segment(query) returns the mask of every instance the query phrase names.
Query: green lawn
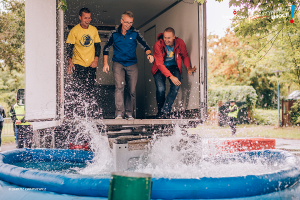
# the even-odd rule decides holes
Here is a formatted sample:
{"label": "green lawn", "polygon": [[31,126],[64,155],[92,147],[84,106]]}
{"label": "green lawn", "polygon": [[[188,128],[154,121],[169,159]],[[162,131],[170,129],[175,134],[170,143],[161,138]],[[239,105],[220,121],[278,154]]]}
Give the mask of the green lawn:
{"label": "green lawn", "polygon": [[4,136],[1,137],[1,142],[2,144],[1,145],[9,143],[15,143],[15,137],[14,136],[10,136],[4,137],[6,136],[2,137]]}
{"label": "green lawn", "polygon": [[[273,138],[294,139],[299,139],[300,141],[300,126],[292,127],[285,127],[275,128],[275,126],[252,125],[240,125],[238,126],[237,127],[237,135],[234,137],[258,137]],[[212,126],[200,125],[196,128],[189,129],[189,132],[201,135],[203,137],[219,137],[228,138],[233,137],[231,134],[231,129],[227,126],[223,127],[215,126]]]}
{"label": "green lawn", "polygon": [[258,109],[255,109],[253,115],[254,119],[254,123],[258,125],[274,125],[278,124],[278,110],[259,109]]}
{"label": "green lawn", "polygon": [[[256,126],[258,127],[248,128],[238,128],[238,137],[257,137],[274,138],[293,139],[300,139],[300,127],[288,127],[278,128],[274,128],[274,126]],[[231,132],[229,131],[228,135],[231,136]]]}
{"label": "green lawn", "polygon": [[13,136],[14,134],[13,127],[13,123],[4,123],[3,125],[2,134],[0,135],[5,136]]}

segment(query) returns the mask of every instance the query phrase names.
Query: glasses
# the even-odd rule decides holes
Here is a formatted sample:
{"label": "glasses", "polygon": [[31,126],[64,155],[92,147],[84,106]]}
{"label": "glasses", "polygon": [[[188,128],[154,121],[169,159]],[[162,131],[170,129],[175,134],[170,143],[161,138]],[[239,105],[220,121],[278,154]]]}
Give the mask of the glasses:
{"label": "glasses", "polygon": [[127,22],[122,19],[122,20],[125,24],[132,25],[134,23],[132,22]]}

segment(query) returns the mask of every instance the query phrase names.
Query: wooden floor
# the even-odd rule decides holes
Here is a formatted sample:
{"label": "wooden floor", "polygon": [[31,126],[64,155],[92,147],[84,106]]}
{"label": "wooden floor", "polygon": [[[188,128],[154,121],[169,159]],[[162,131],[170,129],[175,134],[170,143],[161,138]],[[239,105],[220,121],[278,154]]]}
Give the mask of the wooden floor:
{"label": "wooden floor", "polygon": [[198,119],[136,119],[132,120],[120,119],[105,119],[101,120],[95,120],[95,122],[99,124],[112,125],[161,125],[174,124],[183,125],[187,125],[191,122],[200,122],[200,120]]}

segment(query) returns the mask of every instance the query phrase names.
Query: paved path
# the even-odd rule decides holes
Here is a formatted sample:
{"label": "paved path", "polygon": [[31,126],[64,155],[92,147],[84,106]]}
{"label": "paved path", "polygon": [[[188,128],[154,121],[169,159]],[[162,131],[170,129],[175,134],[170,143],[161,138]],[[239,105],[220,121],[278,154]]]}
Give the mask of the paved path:
{"label": "paved path", "polygon": [[276,149],[279,149],[289,151],[294,154],[300,157],[300,140],[296,140],[280,139],[275,139],[276,141]]}
{"label": "paved path", "polygon": [[2,144],[1,146],[1,150],[2,152],[5,151],[16,149],[16,144],[14,143],[5,143],[7,144]]}

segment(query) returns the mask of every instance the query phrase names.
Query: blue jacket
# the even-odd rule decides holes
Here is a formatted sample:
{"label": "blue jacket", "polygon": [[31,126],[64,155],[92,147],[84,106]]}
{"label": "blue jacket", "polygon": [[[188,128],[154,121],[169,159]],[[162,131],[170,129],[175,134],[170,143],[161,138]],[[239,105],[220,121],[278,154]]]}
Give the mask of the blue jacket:
{"label": "blue jacket", "polygon": [[122,25],[120,25],[117,29],[113,30],[109,36],[103,50],[103,55],[108,55],[110,47],[113,46],[114,54],[112,60],[115,62],[121,63],[124,66],[129,66],[137,63],[137,58],[136,53],[137,41],[144,50],[145,51],[150,50],[150,48],[145,40],[138,30],[137,30],[132,27],[127,32],[124,36],[121,32]]}

